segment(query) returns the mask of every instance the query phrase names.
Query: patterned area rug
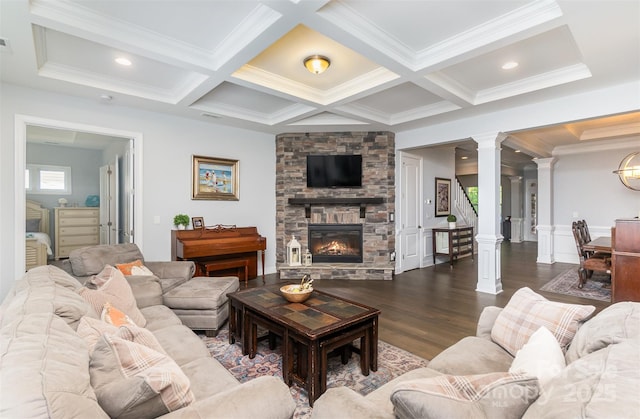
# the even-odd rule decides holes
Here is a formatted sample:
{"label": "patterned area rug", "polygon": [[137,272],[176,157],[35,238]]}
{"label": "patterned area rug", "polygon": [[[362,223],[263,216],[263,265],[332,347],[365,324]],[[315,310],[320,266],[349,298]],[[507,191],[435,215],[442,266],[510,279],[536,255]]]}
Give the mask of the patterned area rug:
{"label": "patterned area rug", "polygon": [[[394,378],[408,371],[428,365],[428,361],[385,342],[379,340],[378,351],[378,372],[370,372],[369,376],[363,376],[360,371],[358,354],[353,354],[346,365],[341,364],[340,356],[330,356],[328,364],[327,388],[342,386],[346,386],[363,395],[367,394]],[[280,340],[274,350],[269,349],[267,340],[259,340],[257,354],[254,360],[242,355],[239,343],[228,345],[228,330],[226,325],[215,338],[209,338],[201,335],[211,354],[215,358],[241,382],[245,382],[259,376],[268,375],[282,377],[281,365]],[[312,409],[308,405],[307,391],[294,384],[290,390],[297,404],[293,418],[310,418]]]}
{"label": "patterned area rug", "polygon": [[581,289],[577,286],[579,282],[578,267],[569,270],[558,276],[540,288],[541,291],[545,291],[579,297],[609,302],[611,299],[611,283],[609,275],[594,272],[592,276]]}

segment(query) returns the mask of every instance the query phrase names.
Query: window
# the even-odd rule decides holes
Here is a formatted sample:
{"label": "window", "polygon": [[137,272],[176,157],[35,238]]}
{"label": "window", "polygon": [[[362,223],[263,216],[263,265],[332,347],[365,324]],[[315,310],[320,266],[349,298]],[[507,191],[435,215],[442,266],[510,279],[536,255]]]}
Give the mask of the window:
{"label": "window", "polygon": [[[478,187],[476,186],[472,186],[467,188],[467,195],[472,205],[475,209],[477,214],[478,212]],[[500,185],[499,190],[499,201],[500,207],[502,207],[502,185]]]}
{"label": "window", "polygon": [[64,166],[57,166],[29,164],[25,171],[25,189],[32,194],[46,194],[71,195],[71,168]]}
{"label": "window", "polygon": [[472,205],[477,213],[478,213],[478,187],[474,186],[467,188],[467,194]]}

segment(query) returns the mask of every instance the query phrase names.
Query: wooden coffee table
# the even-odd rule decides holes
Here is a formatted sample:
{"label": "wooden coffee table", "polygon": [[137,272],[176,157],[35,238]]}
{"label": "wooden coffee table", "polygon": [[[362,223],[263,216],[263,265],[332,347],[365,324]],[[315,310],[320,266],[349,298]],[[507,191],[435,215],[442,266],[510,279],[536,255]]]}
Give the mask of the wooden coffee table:
{"label": "wooden coffee table", "polygon": [[[352,349],[360,354],[360,366],[363,375],[368,375],[370,370],[377,371],[378,341],[378,318],[380,310],[323,292],[316,289],[308,300],[302,303],[290,303],[283,298],[279,291],[280,285],[243,290],[229,294],[229,341],[233,344],[237,338],[242,342],[243,354],[248,354],[252,359],[255,355],[257,344],[257,326],[261,326],[271,333],[282,337],[283,379],[289,386],[295,382],[307,390],[310,406],[326,389],[327,359],[328,354],[337,349],[342,349],[352,344],[354,340],[360,339],[360,349]],[[343,355],[343,363],[347,361]]]}

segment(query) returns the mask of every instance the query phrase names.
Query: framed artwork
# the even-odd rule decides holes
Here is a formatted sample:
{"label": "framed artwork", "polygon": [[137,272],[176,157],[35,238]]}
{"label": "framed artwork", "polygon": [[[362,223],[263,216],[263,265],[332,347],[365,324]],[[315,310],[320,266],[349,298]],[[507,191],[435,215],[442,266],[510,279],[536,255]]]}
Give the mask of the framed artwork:
{"label": "framed artwork", "polygon": [[449,215],[451,212],[451,179],[439,178],[435,178],[436,207],[435,214],[436,217],[441,217]]}
{"label": "framed artwork", "polygon": [[201,156],[194,155],[192,165],[192,199],[197,200],[239,200],[239,160],[234,160]]}
{"label": "framed artwork", "polygon": [[200,229],[204,228],[204,222],[203,217],[192,217],[192,223],[193,229]]}

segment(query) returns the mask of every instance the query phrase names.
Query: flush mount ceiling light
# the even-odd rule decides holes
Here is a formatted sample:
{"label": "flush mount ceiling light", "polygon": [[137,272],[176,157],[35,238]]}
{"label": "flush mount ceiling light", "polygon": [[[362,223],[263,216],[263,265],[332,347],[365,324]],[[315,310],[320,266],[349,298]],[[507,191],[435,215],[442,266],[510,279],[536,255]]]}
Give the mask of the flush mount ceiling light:
{"label": "flush mount ceiling light", "polygon": [[124,57],[117,57],[115,60],[115,62],[123,66],[128,66],[132,65],[132,62],[128,59]]}
{"label": "flush mount ceiling light", "polygon": [[327,57],[320,55],[313,55],[304,59],[303,63],[307,70],[315,74],[320,74],[324,72],[330,65],[330,61]]}
{"label": "flush mount ceiling light", "polygon": [[612,172],[617,174],[624,185],[628,188],[636,191],[640,191],[640,152],[635,152],[626,156],[621,162],[618,169]]}
{"label": "flush mount ceiling light", "polygon": [[514,61],[509,61],[505,63],[504,63],[501,68],[505,70],[510,70],[515,68],[518,67],[519,63]]}

